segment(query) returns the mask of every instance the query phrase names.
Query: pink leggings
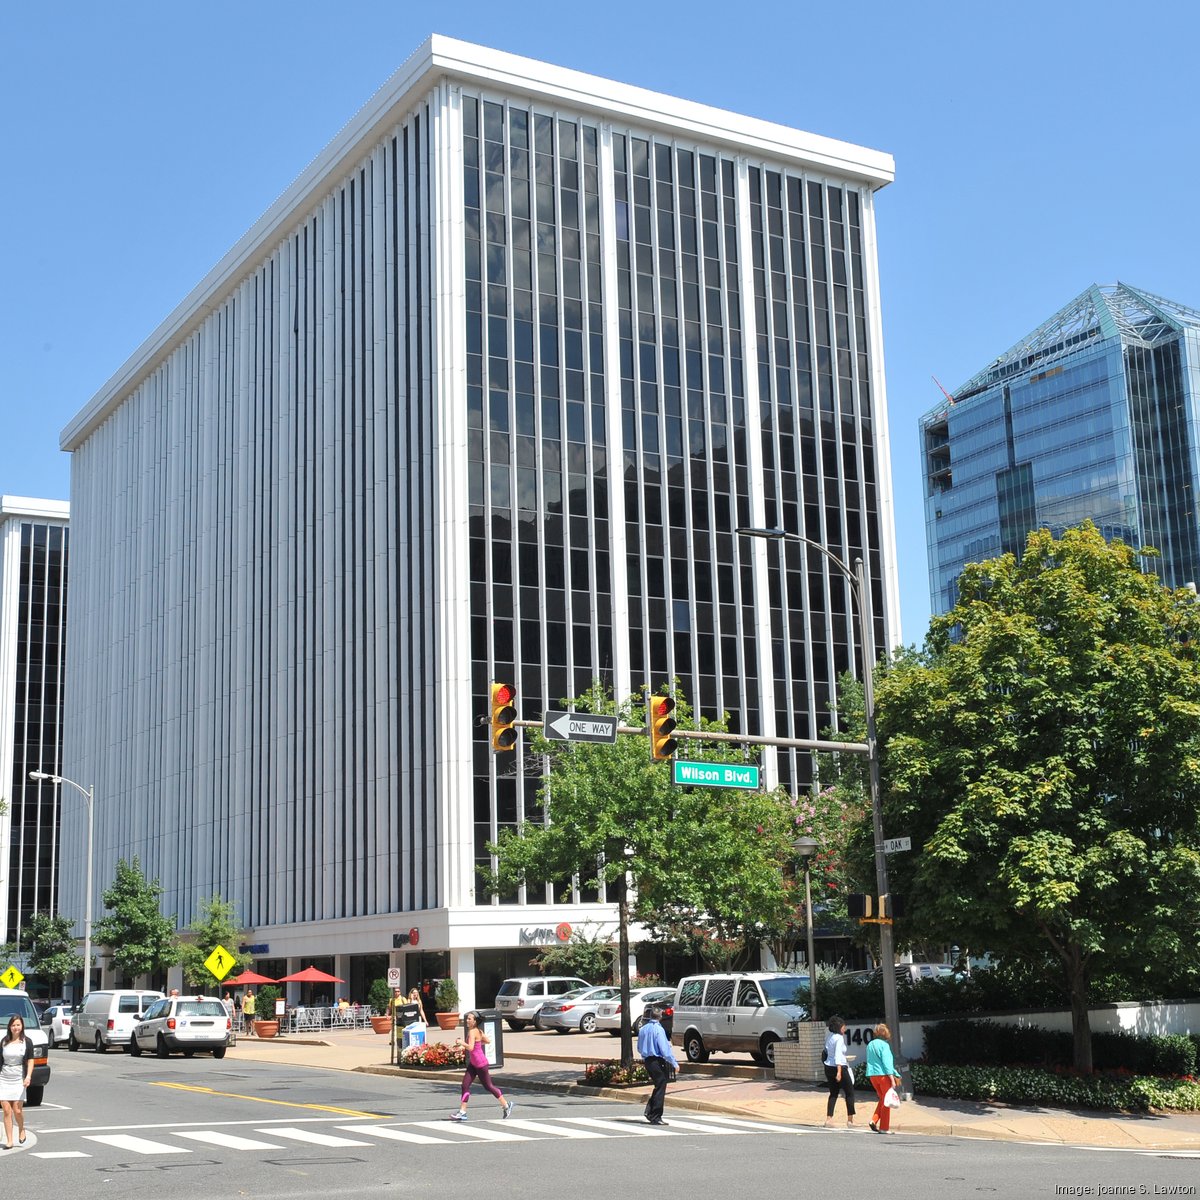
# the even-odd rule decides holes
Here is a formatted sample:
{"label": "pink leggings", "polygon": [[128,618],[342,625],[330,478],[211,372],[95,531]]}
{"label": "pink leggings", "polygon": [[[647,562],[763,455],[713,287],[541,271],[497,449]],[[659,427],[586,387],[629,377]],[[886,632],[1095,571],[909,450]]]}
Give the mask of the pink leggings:
{"label": "pink leggings", "polygon": [[489,1068],[485,1066],[476,1066],[468,1063],[464,1074],[461,1093],[461,1100],[464,1105],[468,1102],[472,1083],[476,1078],[482,1083],[485,1089],[498,1099],[502,1099],[502,1093],[491,1080]]}

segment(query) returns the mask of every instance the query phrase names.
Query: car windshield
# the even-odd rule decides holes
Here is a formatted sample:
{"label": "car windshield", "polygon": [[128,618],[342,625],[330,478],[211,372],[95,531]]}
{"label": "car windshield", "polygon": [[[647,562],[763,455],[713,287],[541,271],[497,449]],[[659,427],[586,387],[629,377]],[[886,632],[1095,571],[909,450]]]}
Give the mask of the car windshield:
{"label": "car windshield", "polygon": [[39,1025],[38,1015],[27,995],[2,995],[0,999],[0,1026],[7,1027],[8,1021],[12,1016],[20,1016],[28,1027],[35,1027]]}
{"label": "car windshield", "polygon": [[768,1006],[795,1005],[802,1005],[806,1002],[809,983],[807,976],[788,976],[759,980]]}

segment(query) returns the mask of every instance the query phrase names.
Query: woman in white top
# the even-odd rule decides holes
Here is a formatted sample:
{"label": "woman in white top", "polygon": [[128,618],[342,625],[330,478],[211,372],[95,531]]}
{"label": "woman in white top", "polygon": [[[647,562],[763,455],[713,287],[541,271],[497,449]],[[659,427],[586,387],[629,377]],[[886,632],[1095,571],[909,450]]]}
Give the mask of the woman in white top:
{"label": "woman in white top", "polygon": [[855,1106],[853,1073],[846,1055],[845,1022],[838,1016],[831,1016],[827,1023],[828,1034],[826,1039],[824,1057],[826,1078],[829,1089],[825,1126],[834,1127],[833,1117],[839,1090],[844,1094],[847,1112],[847,1126],[854,1127]]}
{"label": "woman in white top", "polygon": [[2,1107],[6,1150],[13,1149],[13,1127],[15,1119],[20,1145],[26,1142],[23,1111],[23,1101],[32,1077],[34,1052],[33,1042],[26,1038],[23,1019],[15,1014],[9,1020],[6,1034],[0,1041],[0,1103]]}

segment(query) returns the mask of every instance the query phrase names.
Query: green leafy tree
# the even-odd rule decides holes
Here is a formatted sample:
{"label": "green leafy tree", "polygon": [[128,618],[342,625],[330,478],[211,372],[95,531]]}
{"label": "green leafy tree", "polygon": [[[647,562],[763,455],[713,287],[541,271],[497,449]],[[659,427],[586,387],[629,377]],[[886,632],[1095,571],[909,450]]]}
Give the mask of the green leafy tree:
{"label": "green leafy tree", "polygon": [[147,881],[143,874],[139,858],[135,855],[131,862],[119,858],[113,883],[103,895],[103,903],[111,913],[95,923],[92,940],[109,948],[113,964],[125,977],[132,978],[159,971],[177,960],[176,923],[174,915],[167,917],[160,912],[160,901],[163,890],[158,880]]}
{"label": "green leafy tree", "polygon": [[1049,953],[1057,963],[1072,1012],[1075,1066],[1092,1069],[1088,1005],[1092,979],[1115,969],[1135,974],[1149,962],[1196,964],[1195,898],[1200,888],[1200,608],[1191,592],[1170,590],[1139,569],[1138,556],[1122,543],[1108,544],[1090,523],[1055,538],[1046,530],[1031,534],[1020,561],[1010,554],[964,568],[955,609],[932,622],[923,652],[903,656],[879,681],[877,711],[887,784],[886,827],[913,837],[913,853],[892,858],[893,890],[907,896],[912,925],[927,934],[1035,964]]}
{"label": "green leafy tree", "polygon": [[578,976],[594,984],[604,983],[614,976],[616,948],[609,937],[598,929],[590,930],[574,926],[567,940],[542,947],[534,955],[530,965],[541,973]]}
{"label": "green leafy tree", "polygon": [[204,964],[217,946],[223,946],[236,961],[228,975],[236,975],[251,964],[252,959],[249,954],[239,950],[238,946],[242,939],[242,930],[235,903],[223,900],[218,892],[210,897],[203,897],[199,900],[195,917],[188,931],[178,939],[178,962],[182,965],[184,978],[187,985],[194,988],[212,988],[218,986],[218,981]]}
{"label": "green leafy tree", "polygon": [[[701,929],[717,940],[743,940],[758,927],[778,920],[787,901],[780,868],[788,855],[789,818],[774,796],[729,789],[698,789],[674,787],[668,764],[651,759],[646,737],[620,734],[615,745],[550,742],[535,734],[531,749],[548,763],[540,792],[546,822],[527,820],[519,831],[504,831],[492,849],[499,866],[491,884],[501,890],[548,880],[563,883],[576,879],[582,888],[604,885],[618,904],[618,960],[624,1019],[628,1013],[628,921],[631,915],[654,931],[670,936],[680,928]],[[646,718],[645,697],[632,697],[618,704],[599,683],[568,704],[579,711],[613,714],[623,726],[643,727]],[[688,756],[717,761],[742,761],[741,753],[720,742],[686,741]],[[627,1018],[622,1021],[622,1061],[632,1062],[632,1046]],[[679,728],[695,727],[686,705],[676,696]],[[698,727],[712,733],[724,726],[702,721]]]}
{"label": "green leafy tree", "polygon": [[22,939],[30,948],[29,971],[44,981],[60,984],[83,967],[83,955],[76,950],[77,939],[74,930],[74,921],[68,917],[35,912],[26,920],[22,932]]}

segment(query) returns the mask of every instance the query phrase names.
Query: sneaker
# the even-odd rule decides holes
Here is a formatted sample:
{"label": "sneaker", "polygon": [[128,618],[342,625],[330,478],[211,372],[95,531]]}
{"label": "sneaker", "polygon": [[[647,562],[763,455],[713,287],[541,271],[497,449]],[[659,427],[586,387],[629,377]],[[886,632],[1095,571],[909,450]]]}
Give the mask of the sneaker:
{"label": "sneaker", "polygon": [[453,1121],[458,1121],[462,1122],[467,1120],[467,1114],[462,1111],[456,1111],[450,1115],[449,1119]]}
{"label": "sneaker", "polygon": [[510,1115],[516,1103],[512,1101],[507,1101],[504,1107],[503,1114],[503,1118],[507,1119]]}

